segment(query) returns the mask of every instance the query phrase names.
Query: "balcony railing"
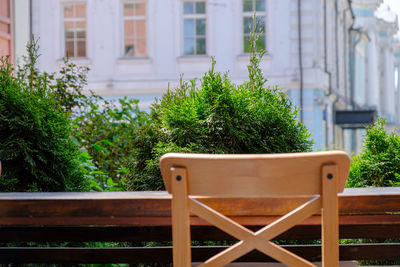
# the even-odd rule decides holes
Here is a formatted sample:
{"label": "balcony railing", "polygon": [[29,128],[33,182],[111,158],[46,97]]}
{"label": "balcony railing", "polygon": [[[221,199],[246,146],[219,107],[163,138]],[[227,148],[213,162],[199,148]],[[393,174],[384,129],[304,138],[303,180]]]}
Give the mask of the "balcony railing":
{"label": "balcony railing", "polygon": [[[0,193],[0,206],[0,263],[172,263],[172,249],[170,243],[162,241],[171,241],[170,196],[165,192],[114,192],[110,193]],[[378,243],[357,243],[340,245],[340,260],[400,260],[400,243],[383,243],[385,239],[400,238],[400,188],[365,188],[363,189],[347,189],[339,196],[340,218],[340,229],[339,234],[341,239],[373,239]],[[202,201],[226,215],[252,229],[256,229],[267,224],[288,211],[281,203],[282,199],[273,198],[265,199],[229,199],[203,198]],[[316,215],[307,219],[303,222],[277,238],[279,240],[307,240],[320,239],[320,217]],[[197,217],[192,217],[192,240],[201,241],[235,240]],[[27,242],[69,242],[123,242],[124,247],[113,248],[87,247],[26,247]],[[319,261],[321,256],[320,245],[286,245],[288,249],[312,261]],[[223,246],[194,246],[192,249],[193,261],[202,261],[224,248]],[[239,259],[239,261],[273,261],[268,257],[254,251]],[[294,209],[306,199],[292,198],[283,200]],[[144,246],[142,241],[154,241],[169,245],[152,247]]]}

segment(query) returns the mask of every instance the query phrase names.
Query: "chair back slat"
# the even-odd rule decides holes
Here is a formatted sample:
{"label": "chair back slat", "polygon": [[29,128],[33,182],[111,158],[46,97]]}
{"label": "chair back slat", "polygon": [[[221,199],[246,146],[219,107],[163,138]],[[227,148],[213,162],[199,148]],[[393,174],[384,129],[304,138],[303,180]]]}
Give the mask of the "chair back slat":
{"label": "chair back slat", "polygon": [[349,169],[350,159],[346,153],[341,151],[329,151],[327,152],[291,153],[283,154],[250,154],[243,155],[237,154],[233,155],[219,154],[214,155],[204,154],[168,153],[161,158],[161,171],[167,191],[171,194],[171,167],[183,167],[187,170],[188,182],[188,194],[199,196],[236,197],[278,197],[321,194],[321,182],[322,166],[333,164],[338,167],[339,180],[337,192],[343,192]]}

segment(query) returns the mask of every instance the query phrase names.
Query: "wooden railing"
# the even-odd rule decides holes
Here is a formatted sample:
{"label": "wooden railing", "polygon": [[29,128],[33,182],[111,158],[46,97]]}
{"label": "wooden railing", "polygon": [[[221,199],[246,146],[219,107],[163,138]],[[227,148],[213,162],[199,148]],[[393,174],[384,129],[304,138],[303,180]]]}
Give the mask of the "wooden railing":
{"label": "wooden railing", "polygon": [[[172,249],[170,245],[171,238],[170,197],[166,192],[118,192],[114,193],[0,193],[0,263],[172,263]],[[367,189],[347,189],[339,196],[340,218],[340,239],[374,239],[377,243],[357,243],[340,245],[340,260],[400,260],[400,243],[382,243],[386,239],[400,238],[400,188],[369,188]],[[218,199],[204,198],[200,200],[251,229],[256,229],[273,221],[288,210],[281,205],[281,199]],[[311,240],[320,238],[320,218],[317,214],[277,238],[279,240]],[[234,239],[195,216],[192,220],[192,240],[209,241],[233,240]],[[77,247],[27,247],[28,242],[57,242],[120,242],[121,247],[104,248],[83,246]],[[312,261],[320,261],[320,245],[287,245],[286,248]],[[193,261],[202,261],[224,248],[223,246],[194,246],[192,249]],[[239,259],[239,261],[273,261],[268,257],[254,251]],[[284,200],[293,209],[306,200],[297,198]],[[142,245],[144,241],[155,241],[166,246],[151,247]]]}

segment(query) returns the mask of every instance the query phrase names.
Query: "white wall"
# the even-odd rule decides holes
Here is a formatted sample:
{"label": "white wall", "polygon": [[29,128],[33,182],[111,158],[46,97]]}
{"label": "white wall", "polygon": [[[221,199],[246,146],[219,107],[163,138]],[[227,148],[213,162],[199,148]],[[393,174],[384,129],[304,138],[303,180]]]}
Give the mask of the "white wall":
{"label": "white wall", "polygon": [[26,55],[26,46],[30,39],[30,13],[29,15],[30,2],[26,0],[14,0],[13,4],[14,6],[14,44],[15,62],[18,63],[22,61],[22,57]]}

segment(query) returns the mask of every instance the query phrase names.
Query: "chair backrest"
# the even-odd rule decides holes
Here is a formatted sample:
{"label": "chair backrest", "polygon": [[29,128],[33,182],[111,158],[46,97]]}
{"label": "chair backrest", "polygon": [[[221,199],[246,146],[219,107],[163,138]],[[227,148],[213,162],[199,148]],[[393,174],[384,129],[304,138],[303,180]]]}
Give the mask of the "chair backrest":
{"label": "chair backrest", "polygon": [[[223,266],[254,249],[256,249],[289,266],[304,267],[310,267],[315,265],[270,241],[271,240],[305,219],[317,213],[322,213],[322,267],[337,267],[339,258],[338,239],[338,202],[337,193],[343,191],[349,170],[350,160],[346,153],[338,151],[324,152],[298,153],[284,154],[223,155],[171,153],[164,155],[161,159],[161,170],[166,188],[172,195],[171,205],[173,236],[173,261],[175,267],[191,267],[190,213],[200,217],[241,241],[204,262],[200,267],[208,267]],[[310,200],[272,223],[257,231],[253,232],[213,209],[205,205],[192,196],[237,197],[277,197],[314,196]]]}
{"label": "chair backrest", "polygon": [[346,182],[350,162],[347,153],[340,151],[330,151],[328,152],[292,153],[282,154],[254,154],[250,155],[202,154],[168,153],[161,158],[161,171],[167,191],[171,194],[171,167],[183,167],[187,170],[188,180],[188,195],[227,197],[261,197],[311,195],[321,194],[321,166],[332,164],[338,167],[339,178],[337,192],[342,192]]}

